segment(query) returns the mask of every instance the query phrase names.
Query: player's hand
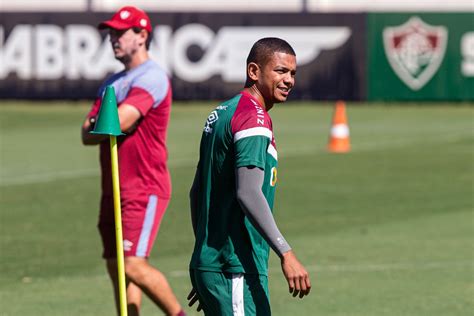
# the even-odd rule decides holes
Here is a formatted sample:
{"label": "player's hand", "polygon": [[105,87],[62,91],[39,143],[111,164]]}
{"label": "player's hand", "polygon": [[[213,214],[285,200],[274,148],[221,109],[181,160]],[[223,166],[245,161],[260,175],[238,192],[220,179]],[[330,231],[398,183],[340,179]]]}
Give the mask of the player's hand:
{"label": "player's hand", "polygon": [[281,264],[283,273],[288,283],[289,287],[289,292],[295,297],[299,295],[299,298],[302,298],[310,293],[311,285],[308,273],[302,264],[298,260],[291,250],[282,255],[281,260]]}
{"label": "player's hand", "polygon": [[189,307],[193,306],[197,301],[198,303],[197,310],[198,312],[202,310],[202,307],[199,301],[199,298],[197,293],[195,289],[193,288],[190,292],[187,297],[188,302],[189,300],[188,305]]}

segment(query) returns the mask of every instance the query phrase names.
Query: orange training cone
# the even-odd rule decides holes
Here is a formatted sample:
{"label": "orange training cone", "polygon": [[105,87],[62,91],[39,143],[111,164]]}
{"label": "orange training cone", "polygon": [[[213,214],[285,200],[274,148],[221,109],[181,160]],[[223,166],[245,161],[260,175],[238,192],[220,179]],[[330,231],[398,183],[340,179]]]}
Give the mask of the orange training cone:
{"label": "orange training cone", "polygon": [[337,101],[335,107],[332,125],[330,133],[330,137],[328,147],[328,152],[339,153],[346,153],[350,151],[349,129],[347,120],[345,102],[341,101]]}

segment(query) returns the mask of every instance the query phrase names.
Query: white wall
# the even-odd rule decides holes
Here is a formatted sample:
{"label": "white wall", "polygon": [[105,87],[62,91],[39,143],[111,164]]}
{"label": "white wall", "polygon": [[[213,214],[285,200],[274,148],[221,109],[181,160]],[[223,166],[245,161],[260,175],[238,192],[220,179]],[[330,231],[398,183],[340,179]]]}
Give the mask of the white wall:
{"label": "white wall", "polygon": [[[157,0],[153,1],[147,0],[134,0],[132,4],[150,12],[167,12],[172,11],[179,12],[183,11],[188,12],[211,12],[215,11],[226,12],[233,12],[237,11],[242,12],[301,12],[303,9],[303,0],[215,0]],[[128,5],[132,2],[128,0],[93,0],[93,9],[96,11],[114,11],[123,6]]]}
{"label": "white wall", "polygon": [[83,11],[87,10],[87,4],[88,0],[0,0],[0,12],[14,11],[52,12],[57,11]]}
{"label": "white wall", "polygon": [[17,11],[47,12],[54,11],[86,11],[89,7],[94,11],[114,11],[123,6],[132,4],[151,12],[168,12],[172,11],[181,12],[296,12],[302,12],[305,8],[310,12],[334,12],[413,11],[474,11],[474,0],[345,0],[152,0],[44,0],[0,0],[0,12]]}

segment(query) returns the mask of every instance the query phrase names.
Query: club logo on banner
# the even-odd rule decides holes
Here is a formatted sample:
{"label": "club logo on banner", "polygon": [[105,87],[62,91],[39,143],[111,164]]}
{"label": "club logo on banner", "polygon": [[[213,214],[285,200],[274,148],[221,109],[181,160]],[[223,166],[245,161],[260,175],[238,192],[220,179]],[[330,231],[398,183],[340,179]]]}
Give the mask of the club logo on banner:
{"label": "club logo on banner", "polygon": [[419,18],[415,16],[410,18],[405,24],[398,26],[388,27],[383,30],[383,40],[385,52],[388,60],[392,68],[399,78],[411,89],[416,91],[422,88],[434,76],[443,60],[446,49],[448,37],[447,29],[443,26],[436,26],[428,25]]}

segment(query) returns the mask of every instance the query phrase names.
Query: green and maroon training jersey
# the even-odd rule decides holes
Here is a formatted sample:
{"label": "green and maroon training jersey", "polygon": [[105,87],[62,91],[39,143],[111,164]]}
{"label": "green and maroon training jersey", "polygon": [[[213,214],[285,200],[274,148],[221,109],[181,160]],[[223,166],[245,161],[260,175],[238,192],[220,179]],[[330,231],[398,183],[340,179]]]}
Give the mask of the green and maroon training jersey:
{"label": "green and maroon training jersey", "polygon": [[273,209],[274,194],[277,177],[277,153],[273,135],[271,118],[259,102],[245,91],[220,105],[207,118],[201,140],[200,150],[197,203],[196,216],[196,241],[190,267],[199,270],[234,273],[255,273],[267,275],[269,250],[267,243],[245,215],[236,198],[235,169],[241,167],[254,166],[264,170],[264,181],[262,191],[271,209]]}

